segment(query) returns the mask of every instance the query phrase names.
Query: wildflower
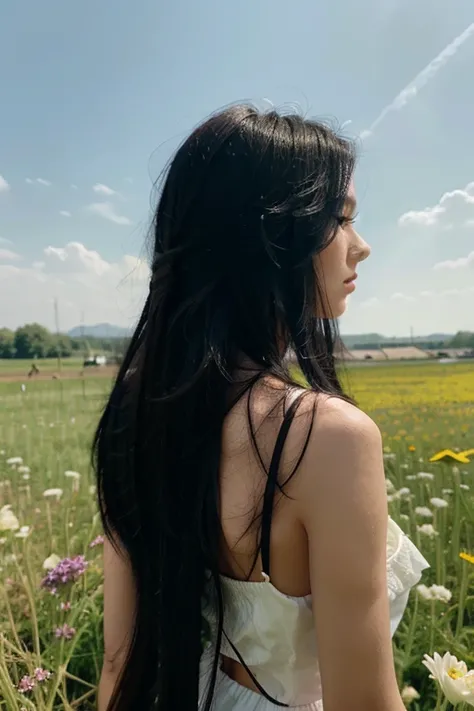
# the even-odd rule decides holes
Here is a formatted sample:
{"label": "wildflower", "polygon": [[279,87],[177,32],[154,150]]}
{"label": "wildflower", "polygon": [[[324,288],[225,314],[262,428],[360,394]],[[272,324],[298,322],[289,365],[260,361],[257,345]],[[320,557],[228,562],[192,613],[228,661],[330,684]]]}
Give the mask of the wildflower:
{"label": "wildflower", "polygon": [[36,684],[35,679],[27,675],[23,676],[18,685],[18,689],[20,693],[24,694],[29,692],[33,690]]}
{"label": "wildflower", "polygon": [[76,420],[76,418],[75,417],[71,417],[70,422],[73,426],[75,424]]}
{"label": "wildflower", "polygon": [[410,496],[411,492],[411,490],[407,487],[402,487],[397,493],[398,498],[405,498]]}
{"label": "wildflower", "polygon": [[93,548],[104,543],[104,537],[103,535],[99,535],[90,543],[89,547],[92,548]]}
{"label": "wildflower", "polygon": [[425,585],[418,585],[417,590],[420,596],[424,599],[430,601],[438,601],[446,603],[450,601],[452,597],[452,593],[448,589],[441,585],[432,585],[430,588]]}
{"label": "wildflower", "polygon": [[408,448],[408,449],[410,452],[414,452],[416,451],[416,447],[414,445],[410,445]]}
{"label": "wildflower", "polygon": [[64,472],[64,474],[65,476],[72,479],[79,480],[81,476],[81,474],[75,471],[69,470],[68,470]]}
{"label": "wildflower", "polygon": [[417,475],[406,475],[406,477],[405,477],[407,481],[415,481],[417,477],[415,476]]}
{"label": "wildflower", "polygon": [[43,492],[43,496],[47,498],[51,497],[55,497],[58,501],[61,496],[62,496],[63,492],[63,490],[59,488],[50,488],[52,489],[48,489]]}
{"label": "wildflower", "polygon": [[446,488],[442,490],[442,494],[445,495],[450,495],[454,493],[453,489],[449,488]]}
{"label": "wildflower", "polygon": [[76,581],[85,571],[88,564],[83,555],[79,555],[73,558],[65,558],[59,562],[56,566],[47,573],[41,584],[42,587],[54,590],[60,585],[64,585]]}
{"label": "wildflower", "polygon": [[400,519],[405,521],[409,521],[409,516],[406,514],[400,514]]}
{"label": "wildflower", "polygon": [[423,663],[431,673],[430,677],[438,682],[441,689],[450,703],[454,705],[464,702],[474,706],[474,671],[468,671],[467,666],[464,661],[459,661],[456,657],[448,652],[442,657],[435,651],[433,659],[425,654]]}
{"label": "wildflower", "polygon": [[470,491],[470,489],[469,485],[465,484],[460,484],[460,489],[468,491],[469,489]]}
{"label": "wildflower", "polygon": [[439,509],[448,507],[449,503],[445,500],[440,498],[434,497],[430,499],[430,503],[436,508],[440,508]]}
{"label": "wildflower", "polygon": [[401,469],[405,469],[405,470],[409,469],[409,465],[407,464],[401,464],[400,467]]}
{"label": "wildflower", "polygon": [[391,452],[385,452],[383,455],[384,460],[395,460],[396,458],[396,454]]}
{"label": "wildflower", "polygon": [[30,474],[28,473],[26,473],[22,475],[23,480],[27,480],[26,481],[30,479]]}
{"label": "wildflower", "polygon": [[434,474],[427,472],[420,472],[417,474],[417,478],[421,480],[434,480]]}
{"label": "wildflower", "polygon": [[415,508],[415,514],[422,517],[427,518],[432,518],[433,514],[431,510],[427,507],[421,506]]}
{"label": "wildflower", "polygon": [[393,492],[395,488],[391,480],[387,479],[385,481],[386,485],[386,489],[387,493]]}
{"label": "wildflower", "polygon": [[23,458],[21,457],[11,457],[6,460],[6,464],[15,467],[18,465],[22,465],[23,463]]}
{"label": "wildflower", "polygon": [[22,466],[18,466],[17,469],[18,473],[25,474],[29,474],[31,470],[29,469],[31,468],[25,465],[20,465]]}
{"label": "wildflower", "polygon": [[461,552],[459,555],[460,558],[472,564],[474,564],[474,555],[470,555],[466,553]]}
{"label": "wildflower", "polygon": [[15,537],[20,538],[27,538],[29,534],[30,530],[30,526],[22,526],[19,531],[15,534]]}
{"label": "wildflower", "polygon": [[419,699],[420,695],[417,691],[413,686],[407,686],[402,689],[401,695],[403,702],[408,705],[413,701]]}
{"label": "wildflower", "polygon": [[11,505],[4,505],[0,510],[0,531],[17,530],[19,527],[19,523],[17,518],[11,510]]}
{"label": "wildflower", "polygon": [[436,462],[448,459],[452,459],[460,463],[468,464],[470,460],[468,458],[464,453],[456,453],[451,450],[446,449],[437,453],[429,459],[430,462]]}
{"label": "wildflower", "polygon": [[59,556],[53,553],[48,558],[47,557],[43,563],[43,569],[47,570],[51,570],[55,568],[60,562],[61,560]]}
{"label": "wildflower", "polygon": [[89,493],[90,495],[94,495],[96,492],[96,486],[94,485],[90,485],[89,488]]}
{"label": "wildflower", "polygon": [[62,602],[60,603],[60,607],[61,611],[65,611],[66,612],[71,610],[71,603],[68,601],[64,602]]}
{"label": "wildflower", "polygon": [[52,675],[52,673],[40,667],[39,667],[34,670],[34,676],[36,680],[37,681],[41,683],[42,682],[49,680]]}
{"label": "wildflower", "polygon": [[437,537],[438,533],[434,528],[432,524],[424,524],[422,525],[417,527],[418,532],[430,538],[432,538]]}
{"label": "wildflower", "polygon": [[55,629],[55,635],[57,639],[63,638],[67,640],[71,640],[74,636],[76,632],[75,628],[71,627],[66,623],[61,626]]}

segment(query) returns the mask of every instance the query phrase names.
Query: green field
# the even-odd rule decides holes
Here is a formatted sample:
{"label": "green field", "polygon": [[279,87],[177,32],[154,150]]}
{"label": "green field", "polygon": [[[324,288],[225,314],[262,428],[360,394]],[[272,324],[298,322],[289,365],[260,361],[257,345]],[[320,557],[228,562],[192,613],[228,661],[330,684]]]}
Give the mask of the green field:
{"label": "green field", "polygon": [[[92,710],[101,661],[101,547],[89,547],[100,531],[95,502],[94,482],[89,463],[91,434],[110,387],[109,378],[73,379],[27,381],[24,393],[19,382],[0,382],[0,506],[12,506],[3,512],[16,517],[22,529],[0,531],[0,633],[0,707],[3,711],[24,708],[39,711]],[[459,458],[459,452],[474,449],[474,364],[452,365],[422,364],[351,368],[347,374],[349,388],[364,409],[374,416],[384,435],[390,514],[413,538],[431,564],[423,583],[444,585],[451,595],[450,600],[428,602],[415,591],[395,642],[395,656],[400,687],[415,686],[421,697],[409,706],[415,710],[432,711],[443,703],[421,662],[425,653],[450,651],[474,667],[474,565],[458,557],[460,552],[474,553],[474,452],[462,461],[448,460],[432,463],[428,460],[440,450],[449,449]],[[40,587],[44,562],[50,555],[65,556],[85,555],[89,566],[76,582],[61,588],[55,596]],[[18,689],[38,666],[54,673],[22,695]],[[429,508],[432,516],[423,519],[415,510],[421,506]],[[446,507],[438,508],[430,500],[445,499]],[[44,497],[47,489],[59,489],[63,493]],[[435,533],[427,534],[422,524],[432,524]],[[10,458],[22,458],[22,463],[7,463]],[[421,472],[432,474],[434,478],[417,476]]]}
{"label": "green field", "polygon": [[31,368],[32,364],[35,363],[41,374],[46,374],[58,373],[62,371],[81,370],[83,363],[83,358],[72,357],[70,358],[64,358],[58,363],[58,358],[48,358],[36,360],[26,359],[27,360],[17,359],[0,359],[0,377],[11,374],[18,375],[23,375],[26,377]]}

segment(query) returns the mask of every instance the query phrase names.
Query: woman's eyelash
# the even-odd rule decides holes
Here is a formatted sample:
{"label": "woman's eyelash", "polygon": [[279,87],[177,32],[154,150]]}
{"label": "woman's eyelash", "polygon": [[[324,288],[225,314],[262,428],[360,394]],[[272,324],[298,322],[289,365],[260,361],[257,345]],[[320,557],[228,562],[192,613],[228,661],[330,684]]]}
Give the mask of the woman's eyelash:
{"label": "woman's eyelash", "polygon": [[355,216],[349,217],[342,215],[343,216],[338,216],[337,215],[336,220],[341,227],[343,227],[346,225],[350,224],[354,224],[356,220],[358,215],[356,214]]}

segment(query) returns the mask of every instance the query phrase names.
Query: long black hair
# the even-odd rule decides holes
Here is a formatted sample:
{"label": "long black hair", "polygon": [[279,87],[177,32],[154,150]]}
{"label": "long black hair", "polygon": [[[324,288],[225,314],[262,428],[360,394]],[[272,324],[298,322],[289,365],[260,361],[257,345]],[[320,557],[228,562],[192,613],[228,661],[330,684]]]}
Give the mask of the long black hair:
{"label": "long black hair", "polygon": [[[185,140],[168,166],[154,222],[154,244],[149,295],[98,428],[94,444],[100,509],[106,534],[127,553],[134,574],[137,600],[134,629],[127,660],[109,706],[110,711],[157,709],[163,711],[197,711],[202,628],[201,605],[209,574],[214,587],[219,624],[214,667],[216,674],[223,617],[219,572],[220,537],[219,474],[223,421],[235,401],[268,374],[289,385],[296,383],[286,355],[292,351],[310,389],[342,397],[334,360],[334,321],[321,313],[323,295],[313,257],[324,249],[335,235],[355,163],[354,146],[323,124],[274,111],[262,113],[250,106],[240,104],[211,117]],[[234,375],[243,358],[254,365],[247,380],[241,378],[236,390]],[[203,708],[210,709],[213,691],[212,682]],[[295,409],[290,407],[284,418],[294,418]]]}

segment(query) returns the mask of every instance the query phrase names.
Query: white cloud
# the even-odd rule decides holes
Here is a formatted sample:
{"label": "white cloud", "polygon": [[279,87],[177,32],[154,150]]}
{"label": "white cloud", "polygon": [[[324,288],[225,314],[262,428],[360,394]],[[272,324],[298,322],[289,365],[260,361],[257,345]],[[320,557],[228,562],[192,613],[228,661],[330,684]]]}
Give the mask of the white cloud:
{"label": "white cloud", "polygon": [[119,225],[131,225],[132,221],[128,217],[118,214],[114,205],[110,202],[103,202],[99,203],[92,203],[85,208],[90,212],[100,216],[107,220]]}
{"label": "white cloud", "polygon": [[370,308],[378,305],[379,303],[379,298],[375,297],[371,297],[360,303],[361,308]]}
{"label": "white cloud", "polygon": [[[442,217],[449,215],[458,222],[463,222],[463,212],[465,217],[469,214],[474,214],[474,182],[470,182],[464,189],[457,189],[450,191],[444,193],[437,204],[431,207],[427,207],[421,210],[411,210],[400,216],[398,222],[399,226],[416,225],[428,227],[439,225]],[[470,223],[474,224],[474,219],[464,219],[464,224],[470,227]],[[452,229],[454,225],[450,224],[444,227]]]}
{"label": "white cloud", "polygon": [[32,184],[35,182],[32,179],[27,177],[25,180],[26,183],[28,184]]}
{"label": "white cloud", "polygon": [[[0,264],[0,282],[2,298],[0,298],[0,325],[12,327],[31,321],[43,323],[50,328],[54,328],[54,315],[53,306],[54,298],[58,297],[59,307],[60,327],[65,330],[79,324],[82,312],[87,322],[93,323],[104,322],[127,326],[133,325],[138,316],[147,293],[150,273],[147,265],[136,257],[125,255],[117,261],[109,261],[96,251],[89,249],[79,242],[72,242],[63,246],[49,246],[43,250],[42,258],[29,266],[23,266],[11,264]],[[28,283],[28,295],[24,288],[24,283]]]}
{"label": "white cloud", "polygon": [[420,291],[420,296],[424,298],[430,298],[434,296],[434,292],[430,290],[425,290],[421,292]]}
{"label": "white cloud", "polygon": [[76,190],[78,189],[78,186],[75,184],[71,184],[71,189]]}
{"label": "white cloud", "polygon": [[474,23],[472,23],[457,37],[420,72],[415,77],[395,98],[394,100],[384,107],[378,116],[373,122],[368,130],[363,131],[359,136],[363,139],[368,138],[390,113],[401,110],[411,100],[415,98],[420,90],[433,79],[436,75],[458,51],[464,43],[474,35]]}
{"label": "white cloud", "polygon": [[446,270],[444,269],[453,270],[462,269],[470,267],[474,267],[474,250],[465,257],[458,258],[453,260],[448,260],[440,262],[434,265],[434,270]]}
{"label": "white cloud", "polygon": [[53,184],[50,181],[43,178],[36,178],[36,182],[41,185],[48,187],[49,187]]}
{"label": "white cloud", "polygon": [[20,255],[19,255],[11,250],[3,248],[0,248],[0,260],[5,261],[14,261],[19,260],[21,259]]}
{"label": "white cloud", "polygon": [[105,184],[98,183],[93,186],[93,188],[94,192],[108,196],[112,196],[116,194],[116,191]]}
{"label": "white cloud", "polygon": [[62,210],[58,213],[62,216],[65,217],[71,217],[71,212],[70,212],[66,210]]}
{"label": "white cloud", "polygon": [[390,297],[392,301],[407,302],[414,302],[415,298],[413,297],[400,292],[396,292]]}
{"label": "white cloud", "polygon": [[9,240],[5,238],[0,237],[0,244],[12,244],[11,240]]}
{"label": "white cloud", "polygon": [[2,192],[6,192],[10,190],[10,185],[2,175],[0,175],[0,193]]}

